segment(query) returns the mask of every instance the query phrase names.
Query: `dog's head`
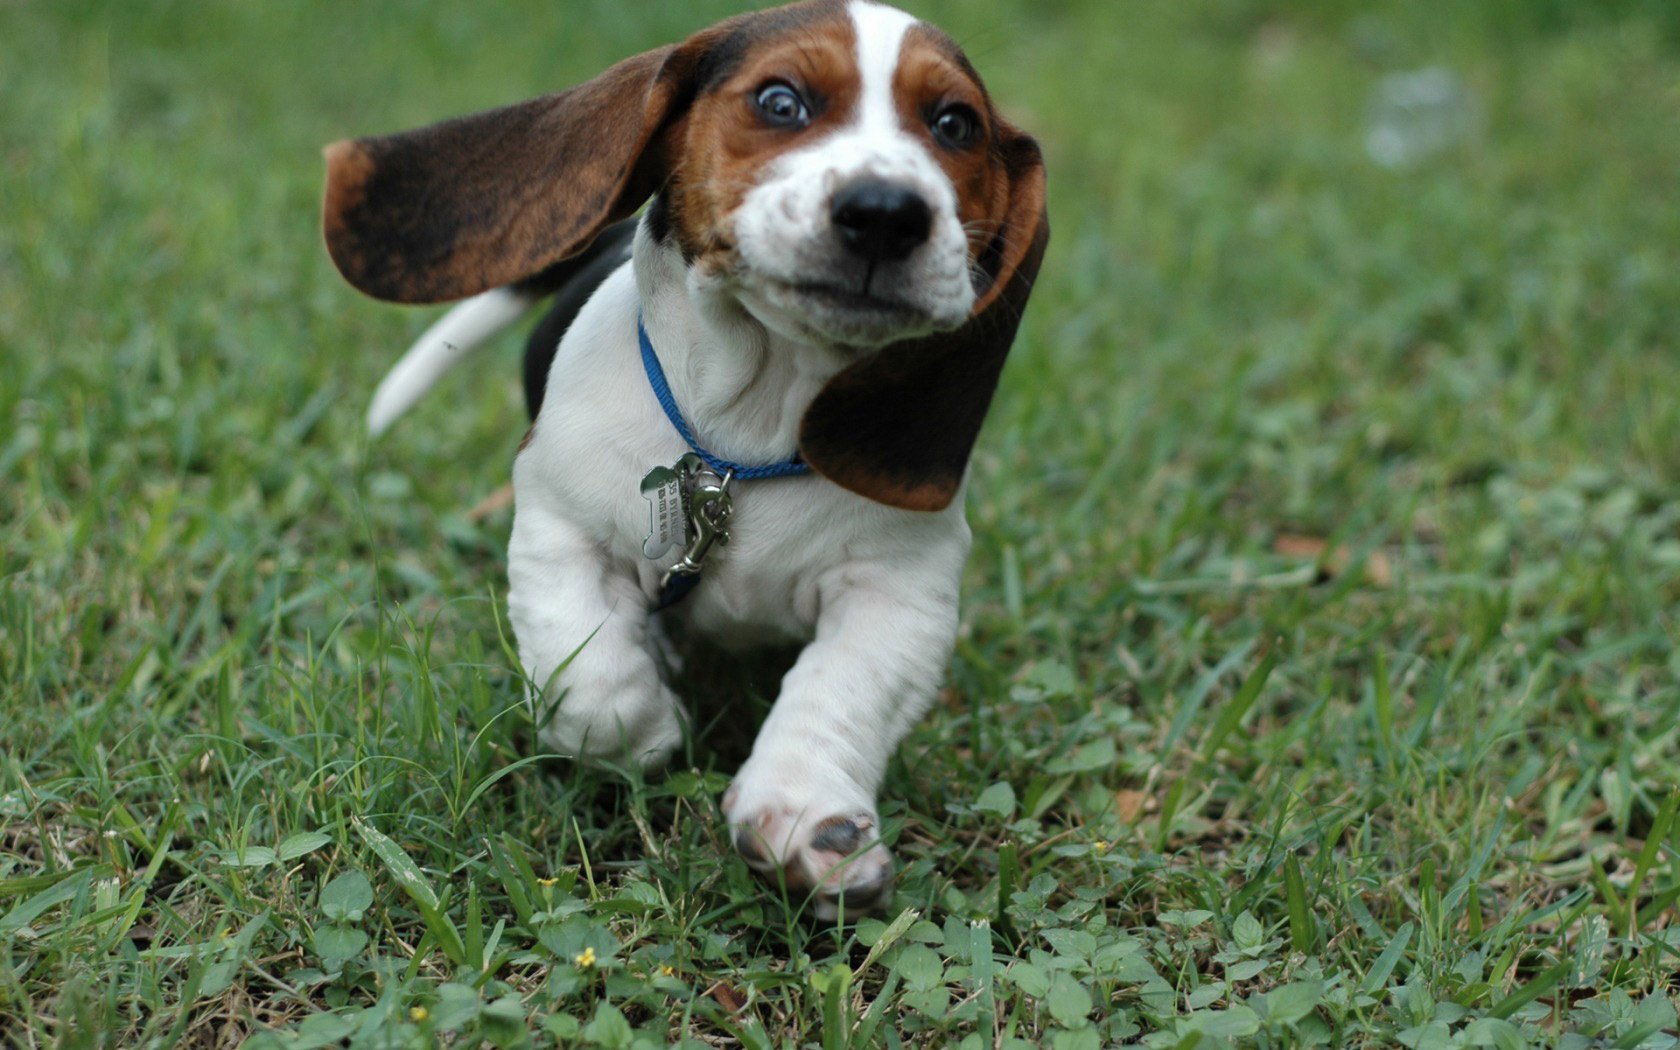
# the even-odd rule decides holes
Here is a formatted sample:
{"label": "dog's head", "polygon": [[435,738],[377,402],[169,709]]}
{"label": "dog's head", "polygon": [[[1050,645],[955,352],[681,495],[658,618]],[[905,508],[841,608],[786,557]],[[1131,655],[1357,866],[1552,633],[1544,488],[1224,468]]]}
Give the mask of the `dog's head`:
{"label": "dog's head", "polygon": [[1037,143],[1000,117],[973,68],[949,36],[896,10],[861,0],[812,0],[727,20],[678,44],[633,57],[569,91],[403,134],[341,142],[329,147],[324,227],[330,255],[351,284],[376,297],[409,303],[453,299],[521,280],[587,247],[602,229],[656,198],[647,220],[654,236],[675,244],[699,284],[726,292],[767,328],[796,340],[856,349],[859,359],[832,379],[808,408],[801,428],[800,451],[819,473],[874,500],[911,509],[947,506],[958,488],[1047,242],[1043,164]]}

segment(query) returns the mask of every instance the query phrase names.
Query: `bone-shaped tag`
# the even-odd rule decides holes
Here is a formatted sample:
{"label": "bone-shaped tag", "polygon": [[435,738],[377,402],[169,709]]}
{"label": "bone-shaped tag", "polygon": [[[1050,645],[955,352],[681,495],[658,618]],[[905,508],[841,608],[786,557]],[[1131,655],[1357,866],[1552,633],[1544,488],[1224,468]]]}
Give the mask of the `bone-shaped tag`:
{"label": "bone-shaped tag", "polygon": [[697,457],[690,454],[683,456],[674,467],[656,467],[645,475],[640,484],[640,492],[649,502],[650,528],[643,545],[644,556],[658,560],[674,547],[684,547],[688,544],[690,523],[687,507],[688,482],[698,461]]}

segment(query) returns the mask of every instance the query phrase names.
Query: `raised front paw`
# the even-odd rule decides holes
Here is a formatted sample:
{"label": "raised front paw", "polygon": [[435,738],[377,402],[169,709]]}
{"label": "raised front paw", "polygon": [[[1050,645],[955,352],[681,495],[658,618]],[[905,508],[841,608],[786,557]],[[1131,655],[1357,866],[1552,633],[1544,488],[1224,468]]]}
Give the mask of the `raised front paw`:
{"label": "raised front paw", "polygon": [[771,881],[783,883],[796,898],[810,895],[819,919],[855,918],[886,905],[892,893],[893,858],[879,840],[879,819],[871,802],[844,798],[857,792],[796,791],[743,770],[722,800],[734,848],[756,872]]}

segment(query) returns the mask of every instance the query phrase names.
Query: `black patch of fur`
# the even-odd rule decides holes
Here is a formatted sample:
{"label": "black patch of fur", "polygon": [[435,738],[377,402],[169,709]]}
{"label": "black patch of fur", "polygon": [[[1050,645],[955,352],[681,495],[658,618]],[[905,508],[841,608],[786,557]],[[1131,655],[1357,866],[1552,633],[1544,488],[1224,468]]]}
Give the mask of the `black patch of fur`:
{"label": "black patch of fur", "polygon": [[535,420],[542,403],[549,371],[561,339],[587,301],[610,274],[629,259],[637,221],[631,218],[607,227],[585,252],[560,262],[517,284],[515,289],[523,294],[539,296],[554,294],[554,301],[529,338],[525,352],[523,372],[526,401],[530,418]]}
{"label": "black patch of fur", "polygon": [[671,209],[666,195],[662,193],[654,197],[646,210],[645,217],[650,234],[655,243],[662,245],[668,243],[673,233],[673,227]]}

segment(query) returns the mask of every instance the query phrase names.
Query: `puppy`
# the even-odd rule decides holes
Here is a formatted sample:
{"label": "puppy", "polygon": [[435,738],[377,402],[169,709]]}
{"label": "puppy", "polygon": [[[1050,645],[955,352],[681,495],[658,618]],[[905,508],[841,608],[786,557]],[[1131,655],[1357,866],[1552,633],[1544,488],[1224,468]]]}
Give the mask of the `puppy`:
{"label": "puppy", "polygon": [[730,648],[795,641],[804,645],[722,806],[735,847],[755,869],[811,896],[825,919],[882,905],[891,891],[892,859],[880,842],[876,798],[890,754],[931,704],[955,642],[960,576],[971,542],[962,507],[968,460],[1049,239],[1040,147],[999,115],[971,63],[946,34],[896,9],[862,0],[814,0],[730,19],[677,44],[637,55],[569,91],[403,133],[330,145],[323,228],[331,257],[350,284],[379,299],[424,303],[473,296],[433,327],[380,387],[368,421],[379,432],[468,350],[551,294],[557,302],[533,338],[525,372],[533,423],[513,466],[516,507],[509,552],[509,612],[546,745],[566,755],[659,765],[682,743],[689,716],[660,675],[657,641],[663,617]]}

